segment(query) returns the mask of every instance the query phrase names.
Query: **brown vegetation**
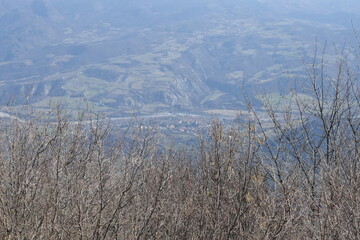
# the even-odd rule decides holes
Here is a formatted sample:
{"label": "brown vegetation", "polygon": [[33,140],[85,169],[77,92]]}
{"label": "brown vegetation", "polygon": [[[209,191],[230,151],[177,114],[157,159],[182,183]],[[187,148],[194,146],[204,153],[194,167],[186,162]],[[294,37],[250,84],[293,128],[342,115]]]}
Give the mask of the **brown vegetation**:
{"label": "brown vegetation", "polygon": [[[46,115],[28,118],[21,121],[13,119],[1,129],[0,158],[0,239],[100,239],[315,239],[360,239],[360,164],[359,152],[360,102],[358,84],[355,76],[344,58],[339,58],[337,75],[334,79],[326,75],[323,62],[308,67],[309,81],[302,89],[313,98],[304,100],[294,95],[294,100],[282,115],[272,105],[266,105],[269,121],[265,122],[253,111],[254,120],[229,127],[215,120],[208,134],[199,139],[199,148],[195,151],[160,149],[152,132],[135,127],[115,138],[109,136],[110,127],[102,121],[82,117],[76,122],[69,122],[58,108]],[[58,121],[51,121],[55,115]]]}

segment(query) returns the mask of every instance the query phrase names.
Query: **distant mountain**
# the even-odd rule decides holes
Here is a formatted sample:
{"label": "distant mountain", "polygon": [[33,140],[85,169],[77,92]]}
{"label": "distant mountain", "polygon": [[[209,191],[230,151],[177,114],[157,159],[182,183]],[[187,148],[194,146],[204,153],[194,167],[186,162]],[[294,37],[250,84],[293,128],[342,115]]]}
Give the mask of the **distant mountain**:
{"label": "distant mountain", "polygon": [[38,108],[47,107],[49,101],[60,100],[69,108],[77,109],[88,105],[111,116],[125,116],[133,113],[150,114],[161,112],[203,113],[242,109],[245,105],[243,90],[257,107],[261,105],[258,96],[265,93],[286,94],[293,81],[305,77],[300,58],[312,56],[316,39],[321,44],[326,40],[340,44],[353,37],[351,22],[358,27],[360,5],[356,0],[336,1],[319,1],[265,0],[252,1],[244,0],[181,0],[75,0],[0,0],[0,86],[0,99],[5,105],[11,98],[20,106],[29,99]]}
{"label": "distant mountain", "polygon": [[334,13],[343,12],[354,13],[358,13],[360,9],[359,3],[355,0],[345,0],[341,1],[335,0],[315,0],[317,1],[311,0],[259,0],[257,1],[268,6],[269,8],[278,10],[278,13],[291,12],[295,12],[297,11],[307,13],[329,14]]}

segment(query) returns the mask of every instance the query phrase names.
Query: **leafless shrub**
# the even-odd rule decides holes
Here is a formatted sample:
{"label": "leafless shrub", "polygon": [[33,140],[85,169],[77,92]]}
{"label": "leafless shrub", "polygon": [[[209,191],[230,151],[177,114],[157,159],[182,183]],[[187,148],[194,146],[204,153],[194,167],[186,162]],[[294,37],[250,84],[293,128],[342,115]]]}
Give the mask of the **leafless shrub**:
{"label": "leafless shrub", "polygon": [[249,105],[254,119],[227,127],[216,119],[206,135],[200,137],[197,151],[166,149],[159,148],[155,132],[138,124],[115,136],[111,125],[104,120],[85,114],[81,115],[77,121],[69,121],[61,108],[54,108],[45,114],[36,114],[30,109],[23,119],[12,118],[2,123],[0,149],[0,239],[217,239],[358,239],[360,227],[360,170],[359,161],[360,95],[356,69],[352,68],[346,54],[340,53],[336,64],[337,74],[329,74],[323,57],[309,65],[304,62],[308,75],[308,82],[302,84],[302,91],[312,98],[305,99],[295,93],[292,102],[280,113],[269,101],[265,103],[267,122]]}

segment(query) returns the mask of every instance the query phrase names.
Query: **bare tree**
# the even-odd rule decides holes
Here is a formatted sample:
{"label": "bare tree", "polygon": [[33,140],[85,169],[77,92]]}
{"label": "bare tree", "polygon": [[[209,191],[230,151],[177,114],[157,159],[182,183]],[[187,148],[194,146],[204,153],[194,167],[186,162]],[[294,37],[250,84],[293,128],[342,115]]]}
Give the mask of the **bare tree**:
{"label": "bare tree", "polygon": [[88,113],[80,114],[76,121],[71,121],[60,107],[50,108],[49,112],[38,113],[29,107],[22,118],[12,118],[1,122],[0,161],[0,239],[84,239],[104,240],[111,239],[334,239],[358,239],[360,227],[360,179],[359,152],[360,104],[358,71],[351,62],[352,58],[346,50],[340,50],[336,62],[326,62],[324,51],[319,58],[316,52],[313,63],[303,63],[308,77],[298,84],[302,87],[301,93],[295,92],[285,100],[288,104],[276,106],[264,98],[265,111],[260,113],[249,105],[251,117],[229,126],[217,120],[213,121],[207,133],[201,136],[195,150],[160,147],[156,131],[141,124],[132,124],[127,130],[119,130],[104,119]]}

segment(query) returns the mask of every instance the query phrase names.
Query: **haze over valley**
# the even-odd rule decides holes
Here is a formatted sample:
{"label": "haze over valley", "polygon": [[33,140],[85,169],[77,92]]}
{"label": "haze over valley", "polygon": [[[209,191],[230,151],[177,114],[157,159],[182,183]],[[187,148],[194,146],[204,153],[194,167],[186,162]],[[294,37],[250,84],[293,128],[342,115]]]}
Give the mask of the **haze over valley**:
{"label": "haze over valley", "polygon": [[232,115],[235,111],[245,109],[247,104],[244,95],[257,107],[261,107],[261,95],[271,94],[271,98],[277,99],[279,95],[287,95],[294,86],[294,82],[306,77],[302,59],[311,63],[316,44],[321,48],[328,42],[327,58],[331,63],[336,57],[332,45],[341,47],[345,42],[347,48],[351,48],[360,17],[360,7],[354,0],[340,1],[277,1],[273,0],[251,1],[186,0],[182,1],[162,0],[147,1],[143,0],[75,0],[0,0],[0,99],[3,107],[10,103],[20,107],[28,101],[36,108],[47,108],[50,102],[60,101],[68,109],[83,109],[88,106],[111,117],[127,117],[135,113],[140,116],[163,113]]}

